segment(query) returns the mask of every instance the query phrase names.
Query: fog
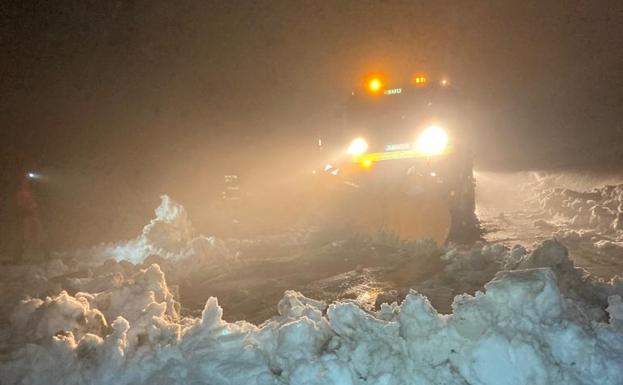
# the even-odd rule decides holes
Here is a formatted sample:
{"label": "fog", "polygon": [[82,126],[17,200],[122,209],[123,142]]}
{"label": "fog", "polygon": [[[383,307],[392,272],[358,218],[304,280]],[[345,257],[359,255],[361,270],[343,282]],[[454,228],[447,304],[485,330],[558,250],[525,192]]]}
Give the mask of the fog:
{"label": "fog", "polygon": [[50,236],[57,249],[131,237],[139,230],[164,192],[185,204],[204,233],[220,232],[213,208],[222,188],[223,174],[237,173],[250,193],[282,190],[280,183],[291,185],[308,172],[318,132],[334,129],[341,105],[365,74],[380,70],[397,80],[407,78],[416,71],[426,71],[432,77],[447,76],[466,97],[476,166],[484,171],[616,169],[621,143],[621,48],[621,4],[617,2],[541,2],[501,3],[440,1],[435,3],[317,2],[298,6],[288,1],[239,6],[194,1],[173,5],[168,2],[93,4],[69,1],[59,5],[12,3],[3,8],[1,102],[3,248],[7,254],[15,231],[9,219],[16,177],[25,166],[46,176],[36,185]]}
{"label": "fog", "polygon": [[623,99],[623,1],[348,0],[344,1],[179,1],[149,0],[24,2],[0,1],[0,384],[198,384],[231,385],[340,384],[363,385],[476,384],[485,385],[552,384],[620,385],[623,373]]}

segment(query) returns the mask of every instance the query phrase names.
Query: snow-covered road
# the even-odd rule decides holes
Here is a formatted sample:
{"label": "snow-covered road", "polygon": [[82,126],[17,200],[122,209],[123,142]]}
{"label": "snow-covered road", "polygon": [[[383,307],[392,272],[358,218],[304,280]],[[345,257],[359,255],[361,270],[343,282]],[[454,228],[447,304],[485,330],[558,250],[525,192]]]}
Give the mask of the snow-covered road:
{"label": "snow-covered road", "polygon": [[[298,230],[256,239],[219,239],[196,234],[185,209],[165,196],[154,218],[134,240],[100,246],[42,264],[8,265],[0,272],[2,300],[0,322],[0,379],[2,384],[390,384],[510,384],[621,384],[623,373],[623,282],[613,276],[623,273],[620,217],[623,187],[583,188],[596,180],[537,174],[499,175],[478,173],[478,211],[486,230],[486,241],[470,246],[439,247],[429,242],[401,242]],[[577,190],[551,189],[572,182]]]}

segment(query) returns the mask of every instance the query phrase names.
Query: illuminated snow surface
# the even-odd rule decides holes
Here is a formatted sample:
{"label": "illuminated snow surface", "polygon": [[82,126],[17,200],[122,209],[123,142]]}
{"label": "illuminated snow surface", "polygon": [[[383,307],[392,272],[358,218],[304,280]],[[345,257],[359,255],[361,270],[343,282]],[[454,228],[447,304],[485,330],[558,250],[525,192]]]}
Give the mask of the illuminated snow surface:
{"label": "illuminated snow surface", "polygon": [[[242,252],[251,241],[226,241],[195,235],[183,208],[165,197],[153,220],[135,240],[122,244],[101,246],[89,251],[91,258],[87,274],[83,263],[55,260],[43,265],[6,266],[1,273],[0,384],[353,384],[622,384],[623,372],[623,282],[616,277],[606,282],[575,266],[576,252],[589,247],[581,262],[594,262],[603,257],[615,266],[621,229],[616,226],[619,217],[599,207],[604,206],[617,213],[613,200],[622,201],[617,189],[600,190],[599,200],[567,193],[534,185],[533,211],[504,211],[486,218],[492,224],[508,223],[508,239],[524,245],[509,247],[493,233],[488,235],[490,242],[463,248],[438,249],[425,242],[382,247],[364,240],[334,241],[299,255],[319,254],[317,262],[348,251],[350,259],[364,253],[392,260],[381,277],[399,282],[395,275],[415,274],[424,267],[418,261],[425,258],[432,278],[411,287],[450,287],[470,293],[456,296],[447,314],[439,314],[426,297],[413,291],[403,296],[377,292],[376,306],[363,306],[360,295],[328,303],[306,297],[295,291],[286,291],[276,305],[277,314],[258,326],[244,321],[226,322],[216,298],[209,298],[199,316],[186,315],[178,300],[180,285],[194,271],[218,271],[214,280],[231,280],[238,266],[251,263]],[[317,280],[302,288],[307,292],[336,280],[343,287],[346,277],[381,274],[365,267]],[[259,242],[286,244],[285,251],[297,250],[297,244],[315,244],[299,233]],[[540,240],[552,233],[571,245],[571,254],[557,239]],[[522,239],[515,230],[541,228]],[[245,295],[261,302],[262,294],[249,290]],[[176,285],[168,285],[163,270],[170,274]],[[400,302],[380,304],[383,298]],[[268,248],[268,254],[284,249]]]}

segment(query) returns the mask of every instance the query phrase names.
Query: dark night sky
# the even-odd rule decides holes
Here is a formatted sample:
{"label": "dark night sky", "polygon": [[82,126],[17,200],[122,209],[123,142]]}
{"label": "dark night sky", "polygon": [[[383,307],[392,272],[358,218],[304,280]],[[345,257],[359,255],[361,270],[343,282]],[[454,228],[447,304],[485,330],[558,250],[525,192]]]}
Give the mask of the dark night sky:
{"label": "dark night sky", "polygon": [[[352,1],[334,2],[266,1],[262,2],[150,1],[93,1],[15,2],[2,5],[2,130],[10,137],[3,143],[23,145],[47,161],[105,152],[107,157],[133,151],[138,143],[157,152],[179,146],[184,151],[205,143],[232,139],[252,142],[271,133],[299,134],[328,117],[361,74],[374,68],[397,74],[422,69],[432,74],[447,74],[466,90],[478,107],[477,120],[487,139],[479,161],[484,166],[505,162],[510,167],[526,163],[531,154],[540,158],[542,150],[557,152],[556,145],[582,148],[588,139],[608,143],[621,120],[623,95],[623,5],[617,1],[495,1]],[[510,142],[520,148],[504,151]]]}
{"label": "dark night sky", "polygon": [[138,193],[156,186],[165,193],[203,169],[217,174],[237,163],[246,167],[264,154],[298,141],[303,142],[316,127],[332,125],[336,109],[362,74],[375,69],[401,76],[421,69],[432,75],[448,75],[471,99],[478,167],[504,169],[611,166],[623,144],[623,1],[318,1],[0,1],[0,135],[4,166],[23,158],[36,167],[87,181],[93,190],[104,177],[105,185],[122,184]]}

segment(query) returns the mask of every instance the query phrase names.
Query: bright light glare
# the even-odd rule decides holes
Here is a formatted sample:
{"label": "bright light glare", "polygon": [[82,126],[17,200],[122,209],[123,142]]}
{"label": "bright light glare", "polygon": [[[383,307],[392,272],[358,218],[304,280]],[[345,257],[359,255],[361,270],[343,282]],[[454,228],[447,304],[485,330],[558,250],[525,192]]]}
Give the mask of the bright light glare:
{"label": "bright light glare", "polygon": [[368,148],[368,144],[366,140],[362,138],[355,138],[351,143],[348,148],[347,152],[348,154],[356,156],[364,154],[367,150]]}
{"label": "bright light glare", "polygon": [[372,160],[368,159],[364,159],[361,163],[361,164],[364,168],[368,168],[372,166]]}
{"label": "bright light glare", "polygon": [[437,126],[430,126],[421,133],[417,139],[415,146],[416,151],[424,155],[432,156],[442,154],[445,149],[447,148],[448,138],[446,131],[442,128]]}
{"label": "bright light glare", "polygon": [[369,90],[373,92],[376,92],[380,90],[382,86],[382,82],[377,78],[376,78],[369,80],[368,86]]}
{"label": "bright light glare", "polygon": [[28,175],[29,178],[35,178],[36,176],[37,175],[31,172],[29,172]]}

